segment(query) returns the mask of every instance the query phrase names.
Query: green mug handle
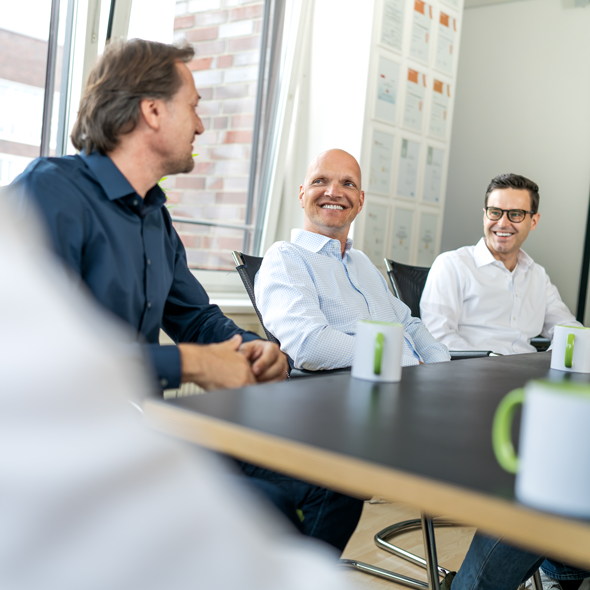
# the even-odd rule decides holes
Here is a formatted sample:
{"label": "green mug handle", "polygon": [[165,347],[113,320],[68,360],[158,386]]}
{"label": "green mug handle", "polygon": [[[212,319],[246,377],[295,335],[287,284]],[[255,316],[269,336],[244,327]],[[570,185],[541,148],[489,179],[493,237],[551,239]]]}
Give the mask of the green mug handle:
{"label": "green mug handle", "polygon": [[375,345],[374,368],[374,375],[381,375],[381,370],[383,353],[384,341],[384,337],[383,333],[378,333],[376,337]]}
{"label": "green mug handle", "polygon": [[493,422],[492,433],[492,440],[494,452],[499,464],[507,471],[511,473],[516,473],[518,469],[519,460],[514,448],[511,437],[512,422],[518,405],[523,405],[525,394],[524,388],[519,388],[507,394],[500,403],[496,411]]}
{"label": "green mug handle", "polygon": [[565,358],[564,363],[566,368],[572,368],[574,346],[575,334],[568,334],[567,341],[565,348]]}

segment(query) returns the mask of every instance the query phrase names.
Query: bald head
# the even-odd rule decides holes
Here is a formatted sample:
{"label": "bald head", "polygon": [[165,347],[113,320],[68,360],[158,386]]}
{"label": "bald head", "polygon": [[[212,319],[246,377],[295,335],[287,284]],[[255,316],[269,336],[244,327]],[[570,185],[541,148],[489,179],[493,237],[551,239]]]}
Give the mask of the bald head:
{"label": "bald head", "polygon": [[337,149],[331,149],[320,154],[309,164],[304,183],[300,187],[299,200],[305,214],[304,225],[305,230],[340,240],[344,252],[346,240],[351,224],[362,209],[364,201],[364,194],[361,188],[361,169],[355,158],[345,151]]}
{"label": "bald head", "polygon": [[309,163],[304,182],[304,186],[307,186],[310,178],[316,169],[325,167],[333,169],[339,169],[348,172],[357,179],[359,191],[361,188],[361,170],[357,161],[352,155],[345,151],[340,149],[330,149],[319,154]]}

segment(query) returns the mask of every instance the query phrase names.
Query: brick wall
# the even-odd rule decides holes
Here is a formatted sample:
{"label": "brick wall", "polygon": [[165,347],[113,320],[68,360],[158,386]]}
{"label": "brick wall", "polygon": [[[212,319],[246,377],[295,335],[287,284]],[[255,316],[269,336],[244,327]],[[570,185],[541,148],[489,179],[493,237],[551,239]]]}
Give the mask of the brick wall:
{"label": "brick wall", "polygon": [[[194,170],[190,174],[177,176],[164,182],[174,215],[240,224],[245,222],[245,217],[259,58],[260,34],[262,24],[263,2],[259,0],[183,0],[176,3],[175,42],[187,41],[193,45],[196,52],[195,59],[188,64],[193,73],[196,86],[202,98],[198,110],[206,132],[195,140],[196,157]],[[234,269],[230,251],[242,249],[243,231],[177,223],[176,227],[186,247],[189,266],[211,269]]]}

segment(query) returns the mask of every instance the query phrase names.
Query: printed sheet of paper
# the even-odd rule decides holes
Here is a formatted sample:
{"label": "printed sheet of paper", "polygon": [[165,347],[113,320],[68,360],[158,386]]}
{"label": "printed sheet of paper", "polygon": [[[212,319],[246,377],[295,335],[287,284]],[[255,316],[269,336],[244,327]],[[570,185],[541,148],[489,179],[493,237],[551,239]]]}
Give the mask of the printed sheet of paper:
{"label": "printed sheet of paper", "polygon": [[453,7],[454,8],[458,8],[459,4],[458,0],[443,0],[446,4]]}
{"label": "printed sheet of paper", "polygon": [[400,65],[380,56],[378,66],[378,70],[377,95],[375,109],[375,117],[388,122],[392,124],[396,124],[396,110],[400,73]]}
{"label": "printed sheet of paper", "polygon": [[397,207],[394,212],[392,228],[392,240],[389,254],[389,258],[397,262],[408,264],[410,263],[411,246],[412,242],[414,217],[414,211],[404,209]]}
{"label": "printed sheet of paper", "polygon": [[442,11],[440,13],[438,28],[438,38],[435,62],[435,67],[445,73],[451,75],[453,74],[454,50],[455,39],[457,30],[457,21]]}
{"label": "printed sheet of paper", "polygon": [[433,203],[439,203],[441,195],[442,177],[444,158],[444,151],[430,146],[428,146],[424,180],[423,201]]}
{"label": "printed sheet of paper", "polygon": [[418,170],[420,147],[420,143],[406,139],[403,139],[399,162],[398,174],[397,195],[405,197],[415,199],[418,175]]}
{"label": "printed sheet of paper", "polygon": [[402,45],[403,25],[405,0],[384,0],[383,5],[381,43],[398,51],[402,51]]}
{"label": "printed sheet of paper", "polygon": [[442,139],[446,139],[447,133],[448,109],[450,98],[450,86],[443,82],[435,79],[433,83],[432,106],[429,132],[432,136],[437,137]]}
{"label": "printed sheet of paper", "polygon": [[420,216],[420,223],[418,249],[416,265],[424,267],[430,267],[434,261],[435,257],[435,250],[437,238],[438,215],[429,213],[422,212]]}
{"label": "printed sheet of paper", "polygon": [[421,132],[423,124],[423,120],[424,102],[426,86],[426,76],[408,67],[408,81],[406,91],[404,110],[403,123],[405,127]]}
{"label": "printed sheet of paper", "polygon": [[364,252],[376,266],[382,267],[383,264],[387,227],[388,207],[376,204],[368,204],[366,208],[366,216],[364,237],[363,250]]}
{"label": "printed sheet of paper", "polygon": [[369,185],[369,190],[374,191],[388,195],[391,193],[391,170],[393,158],[393,143],[394,139],[393,135],[375,130],[374,129],[373,134],[371,150]]}
{"label": "printed sheet of paper", "polygon": [[415,59],[427,63],[429,62],[429,58],[431,31],[433,16],[432,5],[426,3],[421,0],[414,0],[414,4],[412,24],[410,51],[410,56]]}

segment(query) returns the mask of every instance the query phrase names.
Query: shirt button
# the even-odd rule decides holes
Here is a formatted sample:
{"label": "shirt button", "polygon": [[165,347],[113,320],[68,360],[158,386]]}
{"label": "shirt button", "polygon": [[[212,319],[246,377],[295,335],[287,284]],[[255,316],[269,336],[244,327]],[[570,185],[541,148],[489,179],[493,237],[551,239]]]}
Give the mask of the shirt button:
{"label": "shirt button", "polygon": [[166,388],[166,387],[168,384],[168,380],[164,378],[160,380],[160,384],[162,388]]}
{"label": "shirt button", "polygon": [[151,308],[152,304],[149,300],[147,303],[147,307],[148,309]]}
{"label": "shirt button", "polygon": [[138,205],[138,201],[136,198],[133,202],[133,205],[136,206]]}
{"label": "shirt button", "polygon": [[147,264],[150,265],[151,265],[151,259],[147,259]]}

